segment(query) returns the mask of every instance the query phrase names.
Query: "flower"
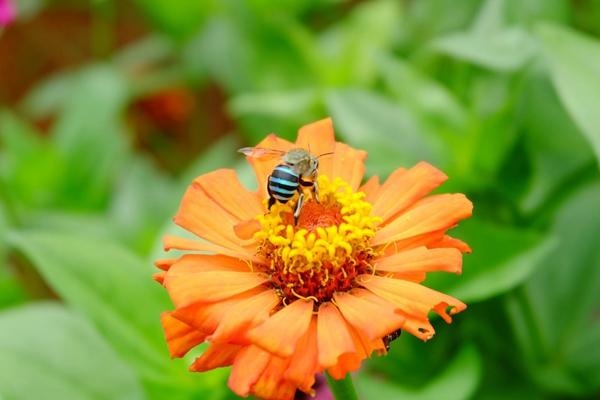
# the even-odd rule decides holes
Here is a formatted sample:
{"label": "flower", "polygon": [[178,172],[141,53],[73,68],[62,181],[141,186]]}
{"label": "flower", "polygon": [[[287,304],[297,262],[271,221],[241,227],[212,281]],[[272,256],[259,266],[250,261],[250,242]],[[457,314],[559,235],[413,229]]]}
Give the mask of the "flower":
{"label": "flower", "polygon": [[0,0],[0,28],[8,25],[15,19],[16,15],[16,10],[12,0]]}
{"label": "flower", "polygon": [[242,186],[233,170],[222,169],[196,178],[185,194],[174,222],[203,240],[193,240],[170,236],[164,238],[165,248],[199,252],[159,261],[155,264],[163,270],[154,276],[167,290],[175,306],[174,310],[163,314],[162,321],[171,355],[180,358],[200,342],[209,341],[209,347],[190,367],[190,371],[202,371],[232,365],[229,386],[239,396],[253,394],[264,399],[292,399],[297,389],[312,395],[316,374],[326,371],[337,380],[358,369],[363,361],[373,353],[386,354],[390,336],[401,329],[423,340],[429,340],[435,332],[427,316],[432,310],[449,323],[452,315],[467,308],[459,300],[421,285],[427,272],[440,271],[461,273],[462,253],[471,251],[464,242],[446,235],[446,231],[472,214],[472,203],[462,194],[427,195],[447,179],[443,173],[424,161],[409,169],[398,168],[382,185],[375,176],[362,185],[366,153],[334,140],[332,120],[326,119],[301,127],[295,145],[271,134],[256,147],[287,151],[293,148],[309,149],[315,155],[333,153],[320,158],[318,177],[319,199],[311,198],[302,206],[296,225],[293,215],[298,196],[285,204],[276,203],[268,210],[266,187],[268,177],[280,159],[249,158],[259,183],[258,192],[250,192]]}

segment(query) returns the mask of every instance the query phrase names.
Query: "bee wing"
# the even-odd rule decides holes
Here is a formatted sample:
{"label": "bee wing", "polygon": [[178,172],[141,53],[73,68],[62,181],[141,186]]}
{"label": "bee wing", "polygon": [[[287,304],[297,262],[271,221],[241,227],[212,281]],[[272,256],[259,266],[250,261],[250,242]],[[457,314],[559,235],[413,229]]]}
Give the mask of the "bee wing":
{"label": "bee wing", "polygon": [[258,158],[269,158],[282,157],[285,153],[285,151],[273,149],[264,148],[256,147],[243,147],[237,151],[249,157]]}

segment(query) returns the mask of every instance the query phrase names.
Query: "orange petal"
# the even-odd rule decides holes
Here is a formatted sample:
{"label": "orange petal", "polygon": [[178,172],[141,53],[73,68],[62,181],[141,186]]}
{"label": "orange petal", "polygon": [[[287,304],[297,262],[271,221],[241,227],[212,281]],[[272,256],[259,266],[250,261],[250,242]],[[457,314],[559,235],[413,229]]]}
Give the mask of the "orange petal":
{"label": "orange petal", "polygon": [[448,178],[444,173],[429,164],[425,162],[421,162],[408,170],[399,170],[399,172],[393,173],[384,184],[379,192],[377,197],[373,204],[372,214],[381,217],[384,223],[422,198],[443,183]]}
{"label": "orange petal", "polygon": [[161,314],[161,320],[165,335],[168,347],[171,357],[176,358],[183,357],[189,350],[201,343],[205,340],[206,336],[205,334],[173,317],[172,312],[165,312]]}
{"label": "orange petal", "polygon": [[315,375],[317,368],[317,318],[313,316],[307,332],[298,342],[296,351],[291,358],[289,366],[283,375],[285,379],[305,392],[312,393],[312,387],[315,381]]}
{"label": "orange petal", "polygon": [[424,234],[449,228],[453,226],[459,221],[472,215],[472,203],[462,194],[443,194],[441,195],[433,195],[419,201],[401,215],[377,232],[372,242],[375,245],[409,238]]}
{"label": "orange petal", "polygon": [[323,368],[328,368],[337,364],[340,356],[346,353],[355,353],[354,341],[348,329],[346,321],[342,317],[337,307],[327,301],[319,307],[318,318],[318,347],[319,351],[318,356],[319,365]]}
{"label": "orange petal", "polygon": [[347,374],[351,372],[357,371],[360,367],[363,359],[359,357],[356,353],[348,353],[342,355],[339,359],[337,364],[327,369],[327,371],[334,379],[339,380],[344,379]]}
{"label": "orange petal", "polygon": [[381,186],[379,182],[379,176],[372,176],[369,180],[358,189],[358,191],[365,193],[365,201],[366,201],[372,204],[377,196]]}
{"label": "orange petal", "polygon": [[306,333],[311,319],[313,307],[313,301],[297,300],[283,308],[271,316],[266,322],[250,331],[248,335],[252,342],[273,354],[283,357],[288,357],[292,355],[296,347],[298,340]]}
{"label": "orange petal", "polygon": [[[329,153],[333,153],[336,146],[333,125],[331,118],[326,118],[306,125],[299,129],[298,136],[296,142],[296,146],[310,151],[313,155],[318,156]],[[319,173],[330,177],[333,170],[333,155],[328,155],[319,159]]]}
{"label": "orange petal", "polygon": [[[179,210],[174,219],[176,224],[204,239],[210,242],[229,249],[241,254],[247,254],[249,250],[240,245],[240,240],[235,233],[233,227],[239,223],[240,219],[234,216],[227,211],[218,203],[214,200],[197,184],[193,184],[188,189],[184,195]],[[223,182],[222,185],[228,185],[230,182]]]}
{"label": "orange petal", "polygon": [[181,257],[175,262],[166,274],[169,276],[173,276],[193,273],[217,271],[251,272],[250,266],[244,262],[234,258],[223,255],[193,254],[186,254]]}
{"label": "orange petal", "polygon": [[240,182],[235,171],[231,169],[221,169],[199,176],[193,181],[193,185],[197,185],[203,189],[205,194],[237,220],[240,221],[252,219],[259,215],[264,213],[264,208],[258,196],[254,193],[249,192]]}
{"label": "orange petal", "polygon": [[188,239],[170,235],[163,236],[164,251],[177,250],[186,250],[206,252],[217,254],[221,254],[236,258],[243,258],[255,263],[264,264],[264,260],[255,255],[255,249],[243,248],[242,250],[238,249],[232,249],[211,243]]}
{"label": "orange petal", "polygon": [[245,339],[245,333],[250,329],[267,320],[272,309],[281,301],[273,289],[266,289],[259,293],[235,304],[227,310],[214,333],[208,338],[213,342],[217,342],[243,343]]}
{"label": "orange petal", "polygon": [[167,259],[160,259],[155,261],[154,264],[155,266],[164,271],[168,271],[171,266],[177,261],[178,261],[178,258],[169,258]]}
{"label": "orange petal", "polygon": [[434,241],[428,245],[428,247],[441,248],[455,248],[464,253],[471,253],[472,249],[464,242],[460,240],[447,235],[445,235],[437,241]]}
{"label": "orange petal", "polygon": [[229,311],[233,309],[241,303],[244,303],[253,297],[258,295],[266,290],[263,288],[256,288],[222,301],[211,303],[198,302],[179,307],[173,311],[173,316],[185,323],[211,336],[216,330]]}
{"label": "orange petal", "polygon": [[462,311],[466,308],[465,304],[454,298],[421,285],[413,282],[390,278],[368,275],[362,275],[357,278],[357,282],[372,292],[392,303],[405,313],[426,319],[427,315],[430,310],[438,311],[437,306],[444,304],[444,308],[449,305],[453,307],[452,314]]}
{"label": "orange petal", "polygon": [[254,233],[258,232],[262,227],[260,223],[257,219],[252,219],[243,221],[234,226],[234,232],[240,239],[245,240],[252,240]]}
{"label": "orange petal", "polygon": [[433,327],[427,319],[416,318],[416,317],[410,315],[406,315],[406,321],[402,329],[402,330],[407,332],[424,341],[426,341],[434,337],[435,331]]}
{"label": "orange petal", "polygon": [[164,283],[164,279],[166,274],[165,271],[161,271],[152,275],[152,279],[162,285]]}
{"label": "orange petal", "polygon": [[375,260],[375,266],[376,270],[395,272],[420,272],[443,271],[460,274],[462,269],[462,255],[460,251],[454,248],[439,248],[429,249],[422,246],[416,248],[381,257]]}
{"label": "orange petal", "polygon": [[289,359],[287,359],[271,356],[269,362],[250,391],[259,398],[274,400],[292,400],[296,391],[296,387],[290,383],[286,382],[283,378],[284,371],[286,370],[289,363]]}
{"label": "orange petal", "polygon": [[254,345],[243,347],[235,358],[230,376],[229,375],[228,385],[234,393],[240,396],[245,397],[249,395],[252,387],[260,377],[270,360],[271,356],[270,354]]}
{"label": "orange petal", "polygon": [[[426,273],[424,272],[403,272],[401,273],[393,273],[392,272],[391,277],[398,279],[408,280],[414,282],[419,283],[423,282],[426,278]],[[386,276],[388,276],[387,273]]]}
{"label": "orange petal", "polygon": [[173,316],[192,327],[208,335],[212,334],[216,329],[221,320],[228,310],[238,299],[234,300],[230,300],[213,303],[199,303],[191,304],[186,306],[180,307],[173,311]]}
{"label": "orange petal", "polygon": [[392,304],[365,290],[357,289],[350,292],[334,294],[334,298],[345,320],[350,324],[358,331],[362,333],[371,341],[382,337],[401,328],[404,323],[405,319],[394,312],[396,307]]}
{"label": "orange petal", "polygon": [[199,357],[194,362],[190,367],[189,370],[193,372],[203,372],[222,367],[228,366],[232,364],[235,358],[242,348],[242,346],[230,344],[216,343],[211,343],[207,350]]}
{"label": "orange petal", "polygon": [[359,369],[363,360],[370,356],[375,347],[368,339],[358,331],[350,326],[347,326],[352,336],[354,343],[354,347],[358,350],[353,353],[347,353],[340,356],[337,364],[330,368],[328,368],[328,372],[335,380],[343,379],[348,373],[353,372]]}
{"label": "orange petal", "polygon": [[171,273],[172,269],[165,278],[164,285],[167,289],[174,304],[178,307],[197,302],[214,302],[228,298],[247,291],[256,287],[268,281],[268,277],[262,274],[251,272],[223,271],[216,270],[204,272],[187,273],[183,274]]}
{"label": "orange petal", "polygon": [[[247,157],[248,161],[254,169],[258,184],[258,195],[260,199],[264,199],[267,195],[267,181],[268,177],[272,172],[275,166],[282,162],[280,158],[263,158]],[[256,147],[280,150],[286,152],[295,147],[294,144],[284,139],[282,139],[273,134],[269,134],[263,141],[256,145]]]}
{"label": "orange petal", "polygon": [[333,179],[339,177],[349,184],[352,189],[356,191],[360,184],[364,176],[365,168],[364,163],[367,157],[367,153],[361,150],[357,150],[343,143],[337,142],[335,147],[335,151],[333,157],[333,169],[330,177]]}

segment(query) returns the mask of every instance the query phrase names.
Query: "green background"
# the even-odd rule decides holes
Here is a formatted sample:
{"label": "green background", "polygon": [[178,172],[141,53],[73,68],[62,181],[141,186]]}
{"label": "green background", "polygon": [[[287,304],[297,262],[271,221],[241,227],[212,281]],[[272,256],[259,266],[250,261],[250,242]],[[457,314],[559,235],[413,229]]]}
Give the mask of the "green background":
{"label": "green background", "polygon": [[600,398],[600,1],[534,0],[426,0],[400,1],[218,0],[57,1],[19,0],[19,19],[0,34],[0,399],[230,399],[226,369],[200,375],[187,373],[188,360],[169,360],[158,315],[171,307],[165,292],[151,280],[152,260],[162,256],[160,238],[166,233],[180,233],[171,221],[185,187],[197,175],[221,167],[235,167],[249,186],[254,185],[251,171],[235,149],[254,144],[271,131],[292,140],[301,125],[330,115],[339,140],[368,151],[367,174],[384,176],[425,159],[451,176],[441,191],[466,193],[475,205],[475,215],[452,233],[472,245],[461,276],[431,275],[425,284],[459,297],[470,306],[449,326],[435,318],[436,338],[425,344],[405,333],[393,345],[390,355],[369,360],[356,378],[362,399],[549,399]]}

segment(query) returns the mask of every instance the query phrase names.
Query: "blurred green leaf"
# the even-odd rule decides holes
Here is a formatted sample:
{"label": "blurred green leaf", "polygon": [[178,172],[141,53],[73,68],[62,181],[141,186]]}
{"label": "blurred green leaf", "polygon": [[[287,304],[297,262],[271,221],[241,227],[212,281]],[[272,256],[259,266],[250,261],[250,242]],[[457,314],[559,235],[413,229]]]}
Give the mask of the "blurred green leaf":
{"label": "blurred green leaf", "polygon": [[462,60],[493,70],[503,72],[514,71],[521,67],[534,56],[537,50],[537,44],[526,31],[519,27],[504,27],[504,0],[488,0],[483,5],[477,18],[469,31],[454,33],[439,37],[432,42],[432,48],[437,51]]}
{"label": "blurred green leaf", "polygon": [[402,386],[402,382],[391,382],[373,377],[365,373],[359,375],[356,383],[359,391],[365,398],[387,400],[406,398],[422,400],[436,400],[440,399],[451,400],[465,400],[471,398],[478,386],[481,376],[482,361],[479,353],[473,345],[465,345],[442,372],[429,380],[429,383],[419,390],[411,389]]}
{"label": "blurred green leaf", "polygon": [[10,399],[126,399],[145,399],[143,391],[135,375],[88,323],[80,317],[57,304],[47,303],[39,303],[0,313],[0,393]]}
{"label": "blurred green leaf", "polygon": [[367,162],[371,174],[377,174],[386,175],[396,168],[403,166],[410,166],[424,159],[439,167],[442,163],[442,145],[439,138],[426,134],[409,113],[401,106],[376,93],[353,89],[332,91],[327,97],[327,106],[337,128],[336,132],[345,138],[351,145],[365,150],[371,154]]}
{"label": "blurred green leaf", "polygon": [[452,231],[452,236],[460,238],[469,244],[473,250],[472,254],[465,255],[462,275],[458,277],[447,274],[429,274],[426,284],[444,292],[450,293],[463,301],[470,303],[487,299],[514,288],[523,282],[540,266],[542,261],[556,245],[556,240],[551,236],[545,236],[536,232],[488,223],[477,218],[473,218],[462,223],[460,227]]}
{"label": "blurred green leaf", "polygon": [[200,154],[198,158],[191,163],[181,175],[178,180],[178,186],[179,192],[176,197],[180,198],[186,188],[197,177],[201,175],[215,170],[221,168],[230,168],[234,166],[236,162],[242,160],[243,156],[236,151],[242,146],[234,135],[228,135],[221,138],[210,147]]}
{"label": "blurred green leaf", "polygon": [[79,208],[93,208],[103,205],[107,200],[110,188],[128,151],[128,141],[121,122],[120,117],[129,95],[127,79],[110,66],[94,66],[79,72],[59,117],[52,131],[52,142],[65,161],[65,167],[68,172],[64,175],[61,194],[64,205]]}
{"label": "blurred green leaf", "polygon": [[260,93],[250,93],[240,94],[232,98],[229,104],[229,108],[234,115],[239,116],[247,114],[261,114],[285,117],[290,117],[314,106],[318,99],[317,94],[314,90],[308,89],[302,89],[293,91]]}
{"label": "blurred green leaf", "polygon": [[468,119],[467,111],[454,95],[445,87],[421,72],[409,63],[398,58],[382,57],[379,62],[384,82],[387,88],[395,97],[409,108],[413,115],[421,117],[422,121],[432,128],[447,132],[451,130],[455,137],[465,129]]}
{"label": "blurred green leaf", "polygon": [[160,0],[136,0],[137,4],[147,15],[154,24],[161,30],[169,34],[174,38],[179,40],[184,39],[197,31],[213,6],[211,1],[179,0],[162,1]]}
{"label": "blurred green leaf", "polygon": [[36,84],[27,94],[20,104],[20,107],[29,117],[41,119],[50,117],[61,109],[69,96],[69,94],[73,87],[76,76],[76,71],[68,71],[64,72],[60,72],[44,79]]}
{"label": "blurred green leaf", "polygon": [[116,189],[111,200],[109,208],[109,215],[120,237],[124,239],[129,245],[142,254],[147,254],[165,220],[174,213],[177,202],[181,195],[175,188],[174,181],[152,165],[150,161],[140,157],[131,160],[120,178]]}
{"label": "blurred green leaf", "polygon": [[530,0],[526,1],[518,0],[506,0],[506,16],[508,21],[522,25],[530,25],[540,20],[549,21],[553,21],[567,25],[572,20],[572,8],[569,0]]}
{"label": "blurred green leaf", "polygon": [[457,33],[442,37],[434,41],[433,48],[442,53],[483,67],[502,72],[510,72],[520,68],[535,55],[536,47],[530,36],[523,30],[519,28],[509,28],[493,35],[480,36],[470,33]]}
{"label": "blurred green leaf", "polygon": [[[530,372],[534,378],[551,393],[577,395],[590,394],[600,389],[597,370],[587,367],[597,365],[600,360],[594,346],[588,347],[590,342],[599,340],[600,322],[597,316],[600,309],[600,250],[597,239],[600,234],[600,215],[596,211],[600,202],[600,185],[596,183],[576,192],[559,210],[550,232],[560,241],[558,247],[544,259],[544,268],[539,269],[529,280],[520,296],[508,299],[507,308],[517,337]],[[581,357],[583,351],[589,352],[586,357]]]}
{"label": "blurred green leaf", "polygon": [[524,123],[526,131],[526,142],[527,150],[531,156],[532,168],[532,176],[528,191],[522,201],[522,206],[528,213],[552,198],[556,198],[557,191],[561,190],[561,185],[567,184],[572,187],[577,173],[587,166],[593,165],[594,155],[585,139],[568,115],[560,103],[556,93],[548,78],[542,76],[538,70],[526,79],[521,108],[524,113]]}
{"label": "blurred green leaf", "polygon": [[150,265],[146,266],[141,260],[121,246],[105,239],[39,230],[14,233],[9,236],[10,243],[27,257],[51,286],[65,301],[92,321],[123,358],[129,361],[144,380],[159,381],[169,381],[168,369],[171,364],[168,359],[161,329],[159,315],[168,308],[168,302],[164,293],[150,278],[152,270]]}
{"label": "blurred green leaf", "polygon": [[10,197],[11,205],[16,208],[15,212],[26,206],[47,206],[57,202],[57,190],[64,170],[59,154],[30,126],[12,113],[6,111],[0,114],[0,171],[0,184],[4,186],[5,195]]}
{"label": "blurred green leaf", "polygon": [[600,41],[563,27],[549,24],[543,24],[538,27],[538,31],[544,45],[545,53],[550,65],[552,79],[561,100],[567,110],[590,143],[600,164],[600,114],[598,110],[600,106]]}
{"label": "blurred green leaf", "polygon": [[327,76],[327,85],[332,86],[349,85],[360,86],[372,83],[377,75],[377,66],[374,61],[377,57],[390,51],[395,40],[401,15],[400,3],[392,0],[380,0],[361,3],[353,9],[349,16],[323,33],[319,39],[319,45],[321,56],[319,69],[324,71],[323,75]]}
{"label": "blurred green leaf", "polygon": [[256,53],[253,44],[244,33],[241,26],[236,25],[230,18],[220,15],[215,15],[210,18],[203,27],[202,31],[186,44],[182,51],[183,62],[190,74],[200,74],[207,70],[212,77],[228,91],[234,91],[252,90],[254,87],[252,75],[258,62]]}

